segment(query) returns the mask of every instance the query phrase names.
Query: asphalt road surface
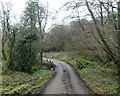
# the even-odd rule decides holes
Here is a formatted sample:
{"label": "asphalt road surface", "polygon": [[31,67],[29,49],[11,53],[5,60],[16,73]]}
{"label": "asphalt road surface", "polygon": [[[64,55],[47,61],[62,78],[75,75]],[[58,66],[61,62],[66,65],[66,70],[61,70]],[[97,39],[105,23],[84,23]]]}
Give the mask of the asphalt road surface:
{"label": "asphalt road surface", "polygon": [[62,61],[52,59],[48,59],[48,60],[53,62],[56,66],[55,71],[56,71],[56,75],[53,79],[48,85],[45,90],[44,94],[89,94],[89,96],[93,96],[93,92],[90,91],[89,88],[87,88],[80,78],[79,79],[78,75],[74,74],[76,73],[72,67],[66,63]]}

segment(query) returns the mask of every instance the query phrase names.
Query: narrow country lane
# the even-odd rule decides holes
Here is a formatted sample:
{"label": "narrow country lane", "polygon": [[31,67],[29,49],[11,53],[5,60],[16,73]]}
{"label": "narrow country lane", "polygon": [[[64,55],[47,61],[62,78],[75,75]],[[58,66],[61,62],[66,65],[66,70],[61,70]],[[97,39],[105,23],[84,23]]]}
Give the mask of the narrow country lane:
{"label": "narrow country lane", "polygon": [[55,72],[56,70],[56,75],[53,80],[49,83],[45,90],[45,93],[43,94],[89,94],[89,96],[93,96],[93,93],[89,90],[75,73],[72,67],[66,63],[62,61],[51,59],[47,59],[53,62],[56,66]]}

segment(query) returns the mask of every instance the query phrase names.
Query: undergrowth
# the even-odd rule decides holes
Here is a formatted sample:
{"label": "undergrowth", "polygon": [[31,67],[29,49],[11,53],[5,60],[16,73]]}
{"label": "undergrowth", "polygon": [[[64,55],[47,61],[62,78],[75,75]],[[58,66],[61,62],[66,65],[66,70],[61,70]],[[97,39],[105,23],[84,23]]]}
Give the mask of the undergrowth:
{"label": "undergrowth", "polygon": [[33,67],[34,72],[31,74],[26,73],[22,72],[14,71],[8,69],[4,67],[4,72],[2,76],[2,85],[3,85],[2,89],[2,93],[5,94],[13,94],[18,93],[22,94],[31,93],[35,91],[40,89],[43,85],[45,85],[47,81],[51,78],[54,72],[55,71],[50,70],[46,70],[42,69],[37,65]]}

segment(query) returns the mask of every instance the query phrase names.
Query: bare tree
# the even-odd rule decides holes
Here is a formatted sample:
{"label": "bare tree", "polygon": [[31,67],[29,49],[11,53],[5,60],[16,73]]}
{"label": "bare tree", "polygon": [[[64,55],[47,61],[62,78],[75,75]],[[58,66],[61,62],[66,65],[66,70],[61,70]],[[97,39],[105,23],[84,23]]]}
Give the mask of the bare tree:
{"label": "bare tree", "polygon": [[41,64],[43,60],[42,56],[43,58],[43,50],[44,42],[43,41],[45,33],[45,29],[47,24],[48,14],[48,3],[45,9],[45,7],[41,7],[39,3],[38,1],[36,7],[37,5],[37,20],[39,29],[40,39],[40,54],[39,52],[40,60]]}
{"label": "bare tree", "polygon": [[[92,10],[90,9],[88,1],[86,1],[86,6],[87,6],[88,10],[89,11],[94,22],[94,24],[97,31],[98,32],[98,34],[105,48],[104,48],[106,52],[110,55],[110,57],[112,57],[114,61],[116,61],[116,58],[114,56],[113,52],[111,50],[108,44],[107,43],[104,38],[103,35],[101,34],[101,31],[97,23],[96,19],[95,19],[94,13],[92,12]],[[102,6],[100,5],[100,9],[101,9],[100,15],[101,14],[101,23],[103,27],[103,15],[102,15]],[[102,31],[104,31],[103,29]],[[101,4],[101,3],[100,3]]]}
{"label": "bare tree", "polygon": [[7,60],[7,59],[5,51],[5,45],[10,36],[10,23],[9,25],[10,21],[9,23],[10,17],[10,13],[11,7],[10,3],[6,3],[5,5],[2,1],[1,6],[2,4],[2,16],[0,17],[2,17],[1,21],[2,29],[2,50],[3,60]]}

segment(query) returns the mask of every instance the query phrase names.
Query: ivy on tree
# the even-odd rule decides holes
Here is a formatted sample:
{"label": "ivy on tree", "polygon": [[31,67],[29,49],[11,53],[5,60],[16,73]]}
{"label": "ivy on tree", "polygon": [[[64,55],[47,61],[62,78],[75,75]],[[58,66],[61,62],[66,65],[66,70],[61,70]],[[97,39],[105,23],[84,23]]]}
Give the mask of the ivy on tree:
{"label": "ivy on tree", "polygon": [[27,34],[23,39],[19,40],[15,48],[14,53],[15,51],[14,56],[14,61],[12,66],[10,67],[14,69],[13,70],[25,72],[30,73],[32,72],[32,66],[33,66],[36,59],[36,53],[34,48],[32,44],[33,41],[37,40],[37,35],[34,33],[29,33],[31,34]]}

